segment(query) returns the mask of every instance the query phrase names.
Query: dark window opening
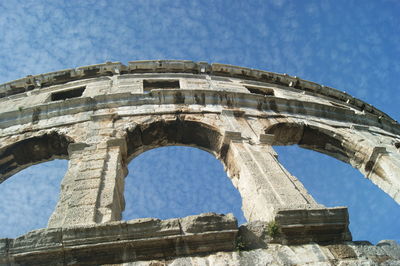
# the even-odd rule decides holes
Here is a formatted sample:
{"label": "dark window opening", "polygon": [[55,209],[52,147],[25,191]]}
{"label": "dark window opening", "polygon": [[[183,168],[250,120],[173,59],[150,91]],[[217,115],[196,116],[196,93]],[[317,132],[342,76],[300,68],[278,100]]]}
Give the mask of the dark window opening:
{"label": "dark window opening", "polygon": [[252,93],[261,95],[272,96],[274,95],[274,93],[273,89],[268,88],[264,87],[257,87],[249,86],[245,86],[248,91]]}
{"label": "dark window opening", "polygon": [[65,100],[70,98],[74,98],[81,97],[86,88],[87,87],[81,87],[77,88],[74,88],[74,89],[57,92],[51,94],[51,101]]}
{"label": "dark window opening", "polygon": [[154,89],[179,89],[180,87],[180,85],[179,80],[160,80],[156,79],[158,80],[143,80],[143,88],[144,92],[149,92]]}

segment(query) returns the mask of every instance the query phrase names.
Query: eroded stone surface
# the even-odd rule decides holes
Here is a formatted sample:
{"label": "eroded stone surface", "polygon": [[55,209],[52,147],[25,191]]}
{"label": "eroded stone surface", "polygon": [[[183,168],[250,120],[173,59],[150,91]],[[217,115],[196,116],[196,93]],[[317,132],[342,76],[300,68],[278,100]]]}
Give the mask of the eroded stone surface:
{"label": "eroded stone surface", "polygon": [[400,265],[399,260],[389,256],[384,259],[381,257],[372,257],[368,258],[360,257],[342,258],[332,254],[325,246],[320,246],[315,244],[311,244],[298,246],[284,246],[276,244],[269,244],[266,248],[247,251],[225,252],[219,252],[211,255],[203,256],[193,256],[181,258],[161,260],[139,261],[121,264],[125,266],[146,266],[163,265],[173,266],[190,265],[194,266],[207,265],[229,265],[240,266],[269,265],[321,265],[325,266],[344,265],[348,266],[369,265]]}
{"label": "eroded stone surface", "polygon": [[36,230],[15,239],[0,239],[0,262],[5,264],[9,261],[13,265],[21,264],[26,265],[71,265],[77,263],[81,265],[88,264],[93,265],[117,263],[147,259],[162,258],[162,259],[195,254],[211,253],[218,251],[234,250],[236,245],[237,222],[233,215],[220,215],[212,213],[207,213],[201,215],[165,220],[151,218],[139,219],[123,222],[114,222],[97,225],[76,226],[72,227],[42,229]]}
{"label": "eroded stone surface", "polygon": [[[52,228],[36,230],[15,239],[0,239],[0,265],[7,265],[123,265],[361,265],[400,265],[400,245],[393,241],[384,241],[375,246],[367,242],[343,242],[338,244],[322,245],[315,244],[291,245],[284,245],[273,243],[273,239],[266,234],[265,222],[261,221],[249,223],[238,228],[236,219],[230,214],[226,215],[211,213],[207,213],[199,215],[173,219],[163,220],[151,218],[138,219],[124,222],[114,222],[97,225],[78,226],[62,228]],[[249,245],[262,243],[262,246]],[[249,239],[249,231],[253,233]]]}

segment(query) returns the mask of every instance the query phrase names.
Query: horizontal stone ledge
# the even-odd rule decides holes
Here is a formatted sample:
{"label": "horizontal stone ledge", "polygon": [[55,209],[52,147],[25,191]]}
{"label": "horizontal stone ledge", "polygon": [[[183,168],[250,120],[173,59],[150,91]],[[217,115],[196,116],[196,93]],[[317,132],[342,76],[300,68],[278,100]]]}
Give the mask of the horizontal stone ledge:
{"label": "horizontal stone ledge", "polygon": [[[203,90],[194,91],[190,90],[158,90],[148,94],[140,94],[118,93],[106,95],[100,95],[93,98],[87,97],[68,99],[64,101],[46,103],[24,109],[21,111],[17,110],[5,112],[0,114],[0,129],[22,124],[31,123],[38,123],[42,120],[68,115],[74,115],[80,113],[91,112],[102,109],[125,107],[126,106],[145,106],[149,107],[154,106],[175,104],[178,109],[182,106],[198,106],[196,99],[196,94],[204,94],[204,101],[199,105],[208,106],[227,106],[239,108],[248,108],[259,111],[260,113],[269,111],[286,114],[294,114],[312,116],[367,126],[375,126],[389,132],[396,133],[400,133],[400,124],[392,124],[386,119],[379,120],[376,116],[368,114],[357,114],[352,110],[348,110],[328,105],[312,102],[306,102],[297,100],[274,97],[267,98],[255,94],[223,91]],[[176,92],[180,95],[179,99],[183,99],[183,103],[177,104],[176,99]],[[117,111],[115,115],[120,115]]]}
{"label": "horizontal stone ledge", "polygon": [[[94,225],[88,225],[60,228],[51,228],[35,230],[15,239],[0,239],[0,262],[11,261],[17,264],[29,265],[66,264],[78,261],[84,264],[99,264],[159,258],[163,258],[221,251],[230,251],[235,249],[238,229],[236,218],[231,214],[223,215],[212,213],[208,213],[195,216],[164,220],[148,218]],[[57,261],[62,257],[64,261]]]}
{"label": "horizontal stone ledge", "polygon": [[[331,245],[337,244],[354,246],[360,254],[364,252],[369,252],[370,248],[358,247],[355,242],[347,242],[349,234],[347,230],[347,209],[343,207],[333,208],[280,210],[275,221],[280,227],[281,235],[275,236],[268,233],[270,223],[263,221],[256,221],[245,224],[238,228],[237,222],[232,214],[224,215],[212,213],[207,213],[188,217],[163,220],[152,218],[146,218],[127,221],[113,222],[103,224],[41,229],[33,231],[15,239],[0,239],[0,265],[68,265],[72,264],[91,265],[112,264],[137,261],[174,259],[178,257],[204,255],[222,251],[248,250],[262,248],[266,249],[277,244],[301,245],[313,242],[324,243]],[[328,224],[329,217],[319,224],[307,222],[306,216],[318,216],[324,213],[331,217],[340,216],[345,224]],[[377,245],[392,257],[398,258],[399,246],[387,241]],[[297,226],[301,223],[293,224],[287,224],[297,215],[304,226]],[[285,221],[285,214],[290,214],[291,218]]]}
{"label": "horizontal stone ledge", "polygon": [[298,230],[299,229],[303,229],[316,228],[329,225],[331,227],[341,227],[346,223],[338,222],[324,222],[326,223],[321,222],[319,223],[315,223],[299,224],[281,225],[281,228],[291,230],[289,229],[294,229]]}
{"label": "horizontal stone ledge", "polygon": [[347,207],[335,207],[333,208],[289,209],[277,210],[275,217],[275,221],[280,230],[280,235],[272,242],[287,244],[300,244],[312,242],[322,243],[331,242],[336,242],[351,241],[351,234],[348,228],[349,222],[349,217]]}

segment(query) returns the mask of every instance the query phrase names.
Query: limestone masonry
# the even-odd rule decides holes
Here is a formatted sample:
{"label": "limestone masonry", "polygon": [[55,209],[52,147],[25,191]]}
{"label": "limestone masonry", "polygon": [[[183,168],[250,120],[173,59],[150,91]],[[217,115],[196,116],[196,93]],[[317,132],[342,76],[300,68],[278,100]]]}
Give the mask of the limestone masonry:
{"label": "limestone masonry", "polygon": [[[328,208],[316,202],[299,181],[280,164],[272,146],[297,144],[301,147],[321,152],[350,164],[400,204],[400,125],[384,113],[364,102],[338,90],[286,75],[228,65],[199,62],[172,61],[135,61],[125,65],[113,62],[31,76],[0,85],[0,183],[26,167],[57,158],[69,159],[69,166],[61,185],[59,200],[46,228],[33,231],[15,239],[0,239],[0,265],[287,265],[400,265],[400,246],[394,241],[385,240],[374,246],[366,242],[352,242],[348,226],[349,221],[347,207]],[[145,150],[168,145],[182,145],[195,147],[208,151],[223,163],[230,179],[242,198],[242,208],[248,223],[239,227],[234,216],[209,213],[195,216],[165,220],[147,218],[129,221],[120,221],[125,205],[123,191],[128,162]]]}

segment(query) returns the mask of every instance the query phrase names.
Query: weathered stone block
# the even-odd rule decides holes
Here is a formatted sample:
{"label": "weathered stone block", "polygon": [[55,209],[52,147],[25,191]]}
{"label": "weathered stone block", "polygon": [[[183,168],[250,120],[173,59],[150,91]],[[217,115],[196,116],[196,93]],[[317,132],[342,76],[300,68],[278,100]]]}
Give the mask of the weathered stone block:
{"label": "weathered stone block", "polygon": [[127,232],[130,238],[135,239],[148,238],[156,236],[165,236],[181,234],[182,233],[180,227],[178,219],[163,220],[152,218],[144,218],[142,219],[138,219],[127,221]]}
{"label": "weathered stone block", "polygon": [[[81,205],[71,206],[66,210],[65,211],[65,215],[61,221],[60,220],[61,224],[59,224],[56,226],[78,225],[91,224],[95,223],[96,219],[96,211],[94,207],[90,204],[88,205]],[[52,227],[55,227],[55,225],[52,225]]]}
{"label": "weathered stone block", "polygon": [[248,249],[266,248],[268,243],[271,241],[271,237],[267,234],[267,223],[264,221],[252,221],[254,222],[249,222],[240,226],[238,236],[238,244],[241,248]]}
{"label": "weathered stone block", "polygon": [[51,228],[47,229],[40,229],[32,231],[28,233],[13,240],[11,245],[9,249],[9,253],[12,254],[28,252],[43,250],[54,249],[60,249],[62,246],[62,230],[59,228]]}
{"label": "weathered stone block", "polygon": [[89,190],[98,189],[101,183],[101,182],[100,178],[95,179],[93,178],[89,179],[83,179],[75,180],[74,185],[73,191],[77,192],[78,191],[82,191],[83,194],[85,190]]}
{"label": "weathered stone block", "polygon": [[275,221],[280,227],[282,234],[280,236],[282,243],[298,243],[296,244],[311,242],[313,241],[321,243],[326,242],[340,242],[342,241],[351,240],[351,235],[348,229],[348,223],[349,225],[347,208],[343,207],[337,207],[335,208],[313,209],[293,209],[279,210],[276,212]]}
{"label": "weathered stone block", "polygon": [[[68,205],[72,208],[79,207],[83,205],[91,205],[92,208],[95,208],[95,204],[97,200],[97,194],[99,189],[97,188],[86,188],[88,189],[81,190],[77,190],[72,193],[71,194],[71,198]],[[82,216],[85,213],[81,213]]]}
{"label": "weathered stone block", "polygon": [[346,244],[338,244],[334,245],[328,245],[327,247],[337,260],[350,259],[358,258],[357,257],[357,255],[351,247]]}
{"label": "weathered stone block", "polygon": [[354,251],[357,255],[357,257],[364,258],[366,258],[375,262],[378,264],[382,263],[390,259],[390,257],[385,251],[382,247],[373,245],[368,242],[364,241],[360,241],[360,242],[356,241],[348,244]]}
{"label": "weathered stone block", "polygon": [[226,230],[237,230],[237,221],[235,217],[231,214],[224,215],[220,214],[211,213],[199,214],[201,215],[190,216],[180,219],[182,230],[184,234],[191,233],[195,233],[211,231]]}
{"label": "weathered stone block", "polygon": [[84,150],[88,148],[90,145],[86,143],[71,143],[68,148],[68,152],[69,154],[73,154],[75,152],[79,152]]}
{"label": "weathered stone block", "polygon": [[400,246],[396,241],[392,240],[381,240],[377,245],[385,251],[387,255],[391,256],[393,258],[400,260]]}
{"label": "weathered stone block", "polygon": [[83,245],[100,243],[104,242],[108,242],[117,241],[129,238],[127,231],[127,226],[125,222],[113,222],[104,224],[96,225],[76,226],[63,228],[63,243],[66,247],[68,246]]}
{"label": "weathered stone block", "polygon": [[94,160],[82,162],[79,167],[82,171],[86,170],[103,169],[104,165],[104,160],[98,159],[100,160]]}
{"label": "weathered stone block", "polygon": [[89,170],[83,170],[76,174],[78,175],[74,176],[74,181],[78,182],[82,180],[96,179],[100,179],[101,175],[102,175],[103,169],[93,169]]}

